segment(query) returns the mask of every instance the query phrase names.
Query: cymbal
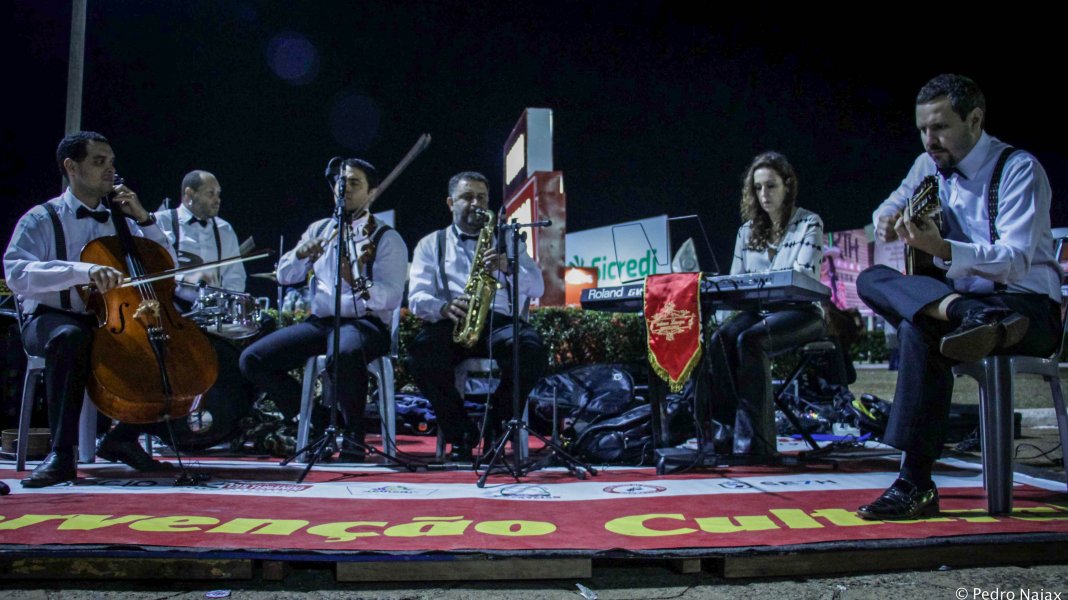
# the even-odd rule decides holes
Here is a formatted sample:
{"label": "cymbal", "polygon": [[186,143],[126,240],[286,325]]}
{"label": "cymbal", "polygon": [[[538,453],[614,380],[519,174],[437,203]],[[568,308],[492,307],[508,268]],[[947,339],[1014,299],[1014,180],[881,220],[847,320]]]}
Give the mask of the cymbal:
{"label": "cymbal", "polygon": [[277,275],[273,272],[267,272],[265,273],[258,273],[250,274],[250,278],[251,277],[266,279],[273,282],[277,283]]}

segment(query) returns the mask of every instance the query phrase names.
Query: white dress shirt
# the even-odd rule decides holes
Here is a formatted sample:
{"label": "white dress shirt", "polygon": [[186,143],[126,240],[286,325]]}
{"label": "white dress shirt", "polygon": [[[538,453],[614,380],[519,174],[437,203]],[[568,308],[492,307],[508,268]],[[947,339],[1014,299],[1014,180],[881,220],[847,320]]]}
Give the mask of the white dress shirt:
{"label": "white dress shirt", "polygon": [[[4,267],[8,286],[20,296],[25,314],[31,313],[41,304],[62,310],[60,293],[75,286],[90,283],[89,270],[96,265],[77,260],[86,244],[98,238],[115,235],[114,225],[110,219],[101,223],[92,218],[76,218],[76,210],[85,205],[68,189],[60,196],[48,201],[56,210],[63,228],[67,260],[61,261],[56,258],[56,238],[51,217],[43,205],[35,206],[20,218],[4,255]],[[164,246],[174,259],[174,253],[162,231],[155,224],[142,229],[128,218],[127,222],[133,235],[147,238]],[[70,290],[71,312],[85,312],[86,308],[78,294]]]}
{"label": "white dress shirt", "polygon": [[803,272],[819,280],[820,266],[822,259],[823,223],[819,216],[812,212],[796,206],[773,258],[770,257],[770,249],[756,251],[747,248],[751,233],[752,221],[748,221],[739,228],[730,273],[736,274],[790,269]]}
{"label": "white dress shirt", "polygon": [[[444,267],[446,282],[440,280],[436,231],[424,237],[418,244],[414,252],[409,279],[409,309],[418,317],[426,321],[433,322],[443,319],[440,311],[448,302],[444,291],[447,286],[452,298],[461,296],[469,278],[477,239],[461,240],[454,225],[450,225],[446,230]],[[528,298],[540,298],[544,291],[544,283],[540,269],[525,251],[525,244],[521,243],[519,257],[519,306],[524,307]],[[502,286],[495,295],[493,311],[507,315],[513,314],[508,299],[508,290]],[[498,272],[495,277],[506,286],[510,277]]]}
{"label": "white dress shirt", "polygon": [[[206,226],[190,221],[196,216],[183,204],[177,210],[180,240],[178,246],[179,255],[186,253],[194,255],[204,262],[211,262],[240,255],[238,238],[231,224],[219,217],[210,218]],[[182,282],[205,273],[209,278],[207,285],[243,293],[246,285],[246,273],[243,265],[239,263],[222,267],[180,275],[176,278]],[[157,223],[166,235],[170,244],[174,245],[174,228],[170,209],[156,212]],[[220,244],[217,248],[214,230],[218,226]]]}
{"label": "white dress shirt", "polygon": [[[936,258],[934,264],[945,268],[957,291],[969,293],[992,293],[995,283],[1006,284],[1008,292],[1044,294],[1059,303],[1062,271],[1054,255],[1050,216],[1051,190],[1045,171],[1035,157],[1025,151],[1017,151],[1007,160],[1001,182],[995,226],[1000,239],[990,243],[987,192],[999,155],[1006,144],[983,132],[978,142],[947,179],[937,174],[946,241],[951,247],[952,257],[949,263]],[[873,220],[877,225],[880,216],[902,211],[924,176],[938,173],[933,160],[926,154],[920,154],[899,187],[874,211]]]}
{"label": "white dress shirt", "polygon": [[[396,230],[390,229],[379,240],[373,270],[373,284],[368,291],[370,297],[365,300],[351,293],[352,287],[342,279],[341,317],[352,318],[361,316],[368,312],[377,316],[387,325],[391,323],[392,312],[401,304],[406,277],[408,250],[405,243]],[[310,272],[314,272],[311,313],[320,317],[332,317],[334,313],[334,293],[337,244],[336,238],[326,245],[325,252],[313,262],[310,258],[300,259],[296,257],[296,248],[282,255],[277,268],[277,276],[280,283],[293,286],[303,284]],[[330,237],[335,228],[331,219],[322,219],[311,224],[303,234],[296,247],[317,236]],[[362,234],[367,219],[365,215],[353,222],[353,243],[356,252],[360,252],[369,239]],[[367,275],[366,266],[361,266],[359,270],[362,277]]]}

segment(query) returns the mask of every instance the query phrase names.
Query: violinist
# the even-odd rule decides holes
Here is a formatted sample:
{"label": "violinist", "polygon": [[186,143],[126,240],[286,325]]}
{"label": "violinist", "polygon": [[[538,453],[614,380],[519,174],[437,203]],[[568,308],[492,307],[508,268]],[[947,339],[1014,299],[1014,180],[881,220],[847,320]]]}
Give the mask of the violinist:
{"label": "violinist", "polygon": [[[366,457],[363,448],[365,429],[363,419],[368,383],[366,364],[389,352],[391,343],[390,321],[393,311],[400,305],[406,278],[408,251],[403,239],[395,230],[375,220],[368,210],[379,182],[378,173],[370,163],[351,157],[340,162],[340,176],[343,180],[346,219],[353,233],[342,270],[340,353],[332,348],[335,307],[336,239],[335,222],[329,218],[317,220],[307,228],[296,248],[281,256],[276,273],[279,282],[285,285],[302,285],[310,272],[314,273],[311,315],[303,322],[275,331],[246,348],[240,359],[241,372],[261,389],[268,390],[285,417],[289,420],[299,412],[300,387],[288,373],[312,356],[326,354],[328,385],[336,386],[336,396],[344,421],[340,460],[344,462],[360,462]],[[334,360],[339,360],[340,382],[331,382]],[[331,190],[335,189],[338,172],[327,170]],[[372,284],[361,294],[360,283]]]}
{"label": "violinist", "polygon": [[[136,193],[125,185],[115,185],[115,155],[108,140],[99,133],[84,131],[65,136],[58,145],[56,156],[60,171],[70,182],[64,194],[32,209],[20,218],[3,258],[8,286],[19,295],[26,318],[22,334],[27,353],[45,358],[44,382],[53,450],[21,485],[25,487],[45,487],[76,478],[75,448],[78,438],[78,422],[85,388],[90,372],[90,354],[96,322],[73,287],[90,283],[103,293],[118,286],[125,275],[114,268],[77,261],[84,246],[92,240],[116,234],[108,210],[101,206],[101,198],[114,193],[113,201],[131,221],[130,232],[169,247],[165,233],[156,225],[154,216],[142,206]],[[153,460],[136,442],[136,430],[132,430],[133,440],[106,435],[97,452],[102,458],[121,461],[140,470],[162,469],[170,465]]]}

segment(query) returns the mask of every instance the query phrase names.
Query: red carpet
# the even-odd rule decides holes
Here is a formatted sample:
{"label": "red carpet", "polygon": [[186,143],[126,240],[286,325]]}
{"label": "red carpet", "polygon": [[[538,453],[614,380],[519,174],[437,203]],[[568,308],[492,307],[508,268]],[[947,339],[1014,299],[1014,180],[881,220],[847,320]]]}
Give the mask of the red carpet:
{"label": "red carpet", "polygon": [[504,476],[493,476],[485,489],[477,489],[472,471],[398,473],[378,468],[317,467],[303,484],[293,483],[301,469],[264,461],[198,460],[198,470],[210,473],[213,479],[198,487],[174,487],[172,479],[140,478],[122,466],[89,464],[73,484],[38,490],[23,490],[10,462],[0,463],[0,477],[12,487],[11,495],[0,498],[0,547],[54,545],[122,545],[213,549],[353,551],[502,550],[653,550],[801,544],[823,542],[1023,533],[1068,533],[1068,500],[1062,483],[1017,476],[1014,515],[989,518],[978,471],[943,466],[936,477],[942,494],[942,517],[916,522],[883,523],[858,520],[852,510],[876,497],[895,478],[891,462],[844,463],[840,469],[810,468],[806,471],[765,468],[742,468],[658,477],[652,469],[611,470],[582,482],[561,471],[540,471],[517,483]]}

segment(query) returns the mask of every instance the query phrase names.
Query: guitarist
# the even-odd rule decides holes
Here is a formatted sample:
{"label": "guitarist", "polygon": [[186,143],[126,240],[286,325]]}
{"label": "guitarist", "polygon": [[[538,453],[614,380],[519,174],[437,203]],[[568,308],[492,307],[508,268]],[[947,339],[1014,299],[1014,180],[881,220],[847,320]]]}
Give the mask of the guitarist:
{"label": "guitarist", "polygon": [[[1050,218],[1051,189],[1045,171],[1034,156],[1024,151],[1017,151],[983,131],[986,109],[985,98],[974,81],[959,75],[938,75],[923,86],[916,99],[916,125],[926,152],[919,156],[897,190],[873,214],[877,237],[883,241],[903,240],[910,248],[928,253],[945,273],[946,281],[922,275],[904,275],[885,266],[874,266],[858,276],[857,291],[866,304],[897,329],[901,348],[901,363],[890,420],[883,442],[905,451],[899,478],[877,500],[857,510],[866,519],[909,519],[938,513],[939,496],[930,474],[943,446],[953,387],[952,365],[996,354],[1047,356],[1059,345],[1061,328],[1059,307],[1062,271],[1053,254]],[[912,216],[907,209],[916,186],[928,175],[936,176],[943,227],[941,232],[929,216]]]}

